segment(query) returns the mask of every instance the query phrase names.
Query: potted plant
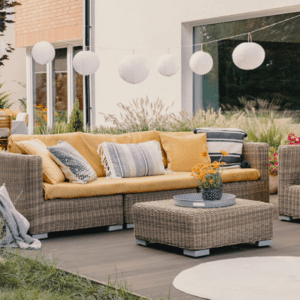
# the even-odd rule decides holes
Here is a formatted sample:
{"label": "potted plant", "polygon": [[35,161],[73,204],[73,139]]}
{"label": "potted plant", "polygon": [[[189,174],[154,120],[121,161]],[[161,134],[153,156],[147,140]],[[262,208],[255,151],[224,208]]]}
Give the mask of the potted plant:
{"label": "potted plant", "polygon": [[[225,164],[224,162],[220,162],[223,156],[228,156],[228,152],[221,150],[222,155],[218,163],[216,160],[212,163],[205,163],[197,164],[192,170],[192,176],[196,177],[200,182],[199,186],[202,190],[202,196],[204,200],[218,200],[222,198],[222,180],[220,170],[220,166]],[[208,160],[208,155],[207,151],[201,152],[201,156]]]}
{"label": "potted plant", "polygon": [[276,193],[278,190],[278,153],[276,149],[274,148],[270,148],[269,153],[269,193],[272,194]]}

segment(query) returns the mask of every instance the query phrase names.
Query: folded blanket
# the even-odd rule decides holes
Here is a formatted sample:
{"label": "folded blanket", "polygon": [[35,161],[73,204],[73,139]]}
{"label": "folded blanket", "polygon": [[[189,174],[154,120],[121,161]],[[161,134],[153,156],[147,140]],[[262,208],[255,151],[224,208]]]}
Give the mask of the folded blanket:
{"label": "folded blanket", "polygon": [[27,219],[16,210],[9,196],[4,184],[0,189],[0,211],[5,221],[6,236],[0,241],[0,248],[9,247],[19,247],[22,249],[41,249],[41,243],[39,240],[35,239],[28,235],[27,235],[30,225]]}

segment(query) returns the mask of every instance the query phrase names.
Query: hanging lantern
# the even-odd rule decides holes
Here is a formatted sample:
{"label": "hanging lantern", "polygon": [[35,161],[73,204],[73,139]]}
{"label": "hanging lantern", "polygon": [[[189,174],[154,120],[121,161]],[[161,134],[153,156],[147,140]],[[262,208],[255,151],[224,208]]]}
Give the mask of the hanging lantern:
{"label": "hanging lantern", "polygon": [[0,59],[5,53],[5,44],[3,40],[0,40]]}
{"label": "hanging lantern", "polygon": [[190,67],[194,73],[195,73],[199,75],[204,75],[211,71],[211,70],[213,66],[213,60],[210,54],[202,51],[202,44],[201,46],[201,50],[196,52],[191,56],[190,61]]}
{"label": "hanging lantern", "polygon": [[54,59],[55,55],[55,51],[54,47],[48,42],[45,41],[35,44],[32,50],[32,55],[34,60],[38,63],[42,65],[46,64],[50,62]]}
{"label": "hanging lantern", "polygon": [[157,69],[160,74],[164,76],[172,76],[177,73],[179,69],[179,64],[178,66],[177,60],[175,56],[170,54],[164,54],[158,59],[157,64]]}
{"label": "hanging lantern", "polygon": [[90,75],[95,73],[99,67],[100,63],[98,56],[94,52],[90,51],[79,51],[74,57],[73,62],[73,66],[76,72],[82,75]]}
{"label": "hanging lantern", "polygon": [[145,58],[139,55],[133,55],[135,54],[131,55],[126,56],[120,61],[118,69],[120,75],[123,80],[129,83],[135,84],[143,82],[147,77],[149,73],[149,70],[147,62]]}
{"label": "hanging lantern", "polygon": [[251,70],[255,69],[260,66],[263,62],[265,58],[265,52],[262,46],[254,42],[252,42],[252,39],[251,34],[248,34],[248,42],[244,42],[238,45],[234,50],[232,54],[232,58],[235,65],[239,68],[245,70]]}

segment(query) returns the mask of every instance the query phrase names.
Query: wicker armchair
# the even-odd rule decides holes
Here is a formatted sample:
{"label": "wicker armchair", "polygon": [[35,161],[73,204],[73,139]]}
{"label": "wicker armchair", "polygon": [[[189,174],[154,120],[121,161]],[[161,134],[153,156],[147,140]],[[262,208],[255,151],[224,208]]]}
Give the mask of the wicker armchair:
{"label": "wicker armchair", "polygon": [[300,218],[300,145],[287,145],[279,147],[279,166],[278,193],[279,213],[279,217],[281,220],[290,221],[294,218]]}

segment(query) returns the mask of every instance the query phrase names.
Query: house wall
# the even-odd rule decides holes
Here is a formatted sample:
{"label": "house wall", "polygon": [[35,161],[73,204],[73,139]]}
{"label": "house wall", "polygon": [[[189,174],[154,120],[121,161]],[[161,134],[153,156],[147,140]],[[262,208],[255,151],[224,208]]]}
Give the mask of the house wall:
{"label": "house wall", "polygon": [[[0,89],[0,93],[4,93],[11,94],[9,97],[9,103],[13,104],[10,108],[17,110],[19,107],[19,103],[18,99],[26,98],[26,89],[25,85],[26,81],[26,64],[25,66],[26,49],[18,48],[11,53],[7,53],[9,57],[9,60],[3,60],[4,66],[0,66],[0,82],[4,85]],[[15,23],[6,23],[7,27],[3,34],[1,38],[5,43],[10,43],[14,49],[15,46],[15,36],[14,32],[15,28]],[[14,15],[10,15],[7,19],[14,20]],[[12,8],[8,10],[11,12],[14,10]]]}
{"label": "house wall", "polygon": [[83,27],[82,23],[83,17],[83,7],[82,0],[18,0],[22,5],[15,7],[16,13],[16,23],[15,27],[16,43],[16,47],[23,47],[32,46],[38,42],[45,41],[52,43],[69,40],[82,39],[82,31]]}
{"label": "house wall", "polygon": [[[174,102],[173,111],[178,111],[183,108],[191,113],[193,96],[192,89],[192,72],[189,67],[189,60],[192,53],[192,46],[186,46],[192,44],[192,30],[193,26],[204,24],[210,24],[222,22],[291,12],[300,11],[300,0],[255,0],[249,1],[225,0],[213,0],[209,1],[199,0],[166,0],[162,1],[156,0],[149,1],[145,0],[94,0],[95,9],[94,14],[95,51],[100,59],[100,67],[95,75],[95,109],[97,125],[104,124],[104,119],[98,112],[119,115],[120,110],[116,104],[120,102],[127,104],[133,99],[148,96],[151,102],[159,98],[163,100],[165,106],[170,106]],[[118,73],[118,63],[125,55],[132,54],[132,49],[147,59],[150,71],[148,78],[142,83],[134,85],[127,83],[121,79]],[[167,52],[168,48],[177,57],[181,67],[177,74],[169,78],[161,76],[156,69],[156,63],[159,57]]]}

